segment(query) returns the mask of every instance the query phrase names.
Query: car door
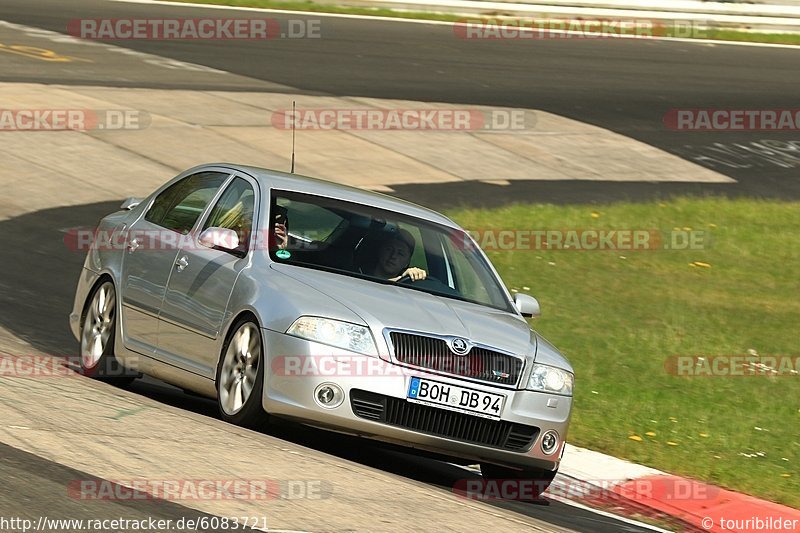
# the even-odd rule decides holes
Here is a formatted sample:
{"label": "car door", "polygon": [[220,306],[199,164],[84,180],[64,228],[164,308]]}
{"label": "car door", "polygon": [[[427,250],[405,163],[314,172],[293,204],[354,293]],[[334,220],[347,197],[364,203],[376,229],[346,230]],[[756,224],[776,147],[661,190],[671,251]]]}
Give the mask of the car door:
{"label": "car door", "polygon": [[[220,334],[229,299],[238,275],[249,263],[250,238],[258,203],[256,182],[247,177],[235,176],[226,187],[190,241],[179,249],[176,261],[178,265],[170,278],[160,315],[159,336],[157,355],[182,368],[213,379],[219,350],[217,340]],[[239,247],[233,251],[207,247],[198,242],[202,231],[211,227],[233,229],[239,236]]]}
{"label": "car door", "polygon": [[179,241],[187,235],[230,174],[229,172],[205,171],[190,175],[174,183],[158,194],[144,216],[127,228],[125,234],[125,249],[123,253],[121,280],[122,339],[127,348],[142,353],[152,353],[157,349],[158,319],[169,279],[174,267]]}

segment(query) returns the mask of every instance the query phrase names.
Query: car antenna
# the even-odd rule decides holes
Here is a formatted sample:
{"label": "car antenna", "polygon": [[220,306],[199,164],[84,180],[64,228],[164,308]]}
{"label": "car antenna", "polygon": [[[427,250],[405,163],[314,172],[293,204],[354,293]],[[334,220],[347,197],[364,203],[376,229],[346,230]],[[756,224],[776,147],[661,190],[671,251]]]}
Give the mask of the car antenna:
{"label": "car antenna", "polygon": [[292,113],[292,143],[291,162],[291,166],[290,173],[295,173],[295,137],[296,107],[296,101],[293,100]]}

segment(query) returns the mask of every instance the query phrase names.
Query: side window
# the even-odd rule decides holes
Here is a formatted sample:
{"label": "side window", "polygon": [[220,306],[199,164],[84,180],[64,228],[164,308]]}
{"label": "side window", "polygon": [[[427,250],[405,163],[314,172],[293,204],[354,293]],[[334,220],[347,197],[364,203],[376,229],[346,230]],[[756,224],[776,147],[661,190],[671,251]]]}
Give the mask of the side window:
{"label": "side window", "polygon": [[145,217],[146,220],[158,225],[185,235],[191,230],[195,223],[226,178],[229,174],[217,172],[202,172],[187,177],[167,188],[158,195]]}
{"label": "side window", "polygon": [[290,236],[290,245],[295,241],[306,242],[323,242],[339,227],[343,220],[341,216],[323,207],[309,203],[294,201],[279,197],[276,201],[276,205],[283,207],[287,210],[287,226]]}
{"label": "side window", "polygon": [[203,228],[216,227],[235,230],[239,237],[239,246],[236,251],[245,253],[249,248],[249,243],[253,226],[253,221],[255,201],[255,193],[249,182],[244,179],[237,177],[230,184],[212,210]]}

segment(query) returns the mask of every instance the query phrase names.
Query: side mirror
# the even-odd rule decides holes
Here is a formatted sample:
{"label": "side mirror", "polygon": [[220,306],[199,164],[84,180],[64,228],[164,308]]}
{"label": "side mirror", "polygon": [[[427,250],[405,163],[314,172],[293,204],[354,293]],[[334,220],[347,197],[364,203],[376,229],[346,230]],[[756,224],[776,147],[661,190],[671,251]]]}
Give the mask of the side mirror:
{"label": "side mirror", "polygon": [[144,200],[141,198],[130,197],[123,201],[120,207],[123,210],[131,210],[138,206]]}
{"label": "side mirror", "polygon": [[540,305],[536,298],[526,294],[515,293],[514,298],[514,303],[519,312],[525,317],[539,317],[541,314]]}
{"label": "side mirror", "polygon": [[215,227],[209,227],[200,234],[199,243],[210,248],[215,248],[227,251],[233,251],[237,249],[239,245],[239,239],[237,233],[231,229]]}

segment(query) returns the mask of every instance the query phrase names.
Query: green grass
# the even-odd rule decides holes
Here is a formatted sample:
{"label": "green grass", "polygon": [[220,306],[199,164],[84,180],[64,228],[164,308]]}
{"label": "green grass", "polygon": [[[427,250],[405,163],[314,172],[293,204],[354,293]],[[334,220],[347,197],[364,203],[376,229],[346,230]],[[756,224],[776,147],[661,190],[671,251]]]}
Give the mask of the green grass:
{"label": "green grass", "polygon": [[706,31],[705,39],[750,42],[777,44],[800,45],[800,34],[788,33],[771,33],[749,32],[733,30],[726,30],[710,29]]}
{"label": "green grass", "polygon": [[[477,15],[464,15],[441,13],[405,11],[382,8],[349,7],[306,1],[260,0],[171,0],[180,3],[196,3],[283,10],[377,16],[382,17],[443,21],[447,22],[485,20],[497,21],[498,17],[484,17]],[[723,40],[780,44],[800,45],[800,34],[790,33],[767,33],[743,31],[732,29],[708,29],[699,31],[687,37],[702,39]],[[659,35],[684,37],[685,30],[676,27],[672,28],[660,28]],[[520,16],[517,20],[531,20]]]}
{"label": "green grass", "polygon": [[[752,348],[760,354],[800,354],[800,204],[727,199],[680,199],[669,202],[596,206],[517,205],[493,210],[455,209],[447,213],[465,228],[525,229],[562,228],[631,229],[688,227],[709,232],[712,242],[706,249],[690,251],[497,251],[488,254],[509,287],[538,297],[544,314],[532,325],[566,354],[576,369],[575,405],[569,440],[577,445],[800,508],[800,377],[677,377],[665,371],[665,360],[672,355],[710,355],[745,354]],[[710,267],[689,266],[696,261],[707,263]],[[628,438],[633,435],[642,437],[641,443]],[[763,456],[743,457],[761,452]]]}

